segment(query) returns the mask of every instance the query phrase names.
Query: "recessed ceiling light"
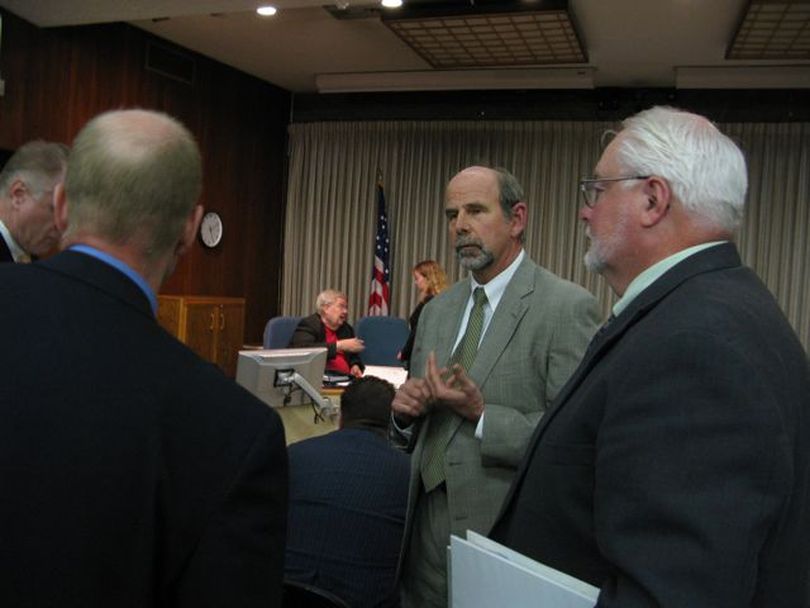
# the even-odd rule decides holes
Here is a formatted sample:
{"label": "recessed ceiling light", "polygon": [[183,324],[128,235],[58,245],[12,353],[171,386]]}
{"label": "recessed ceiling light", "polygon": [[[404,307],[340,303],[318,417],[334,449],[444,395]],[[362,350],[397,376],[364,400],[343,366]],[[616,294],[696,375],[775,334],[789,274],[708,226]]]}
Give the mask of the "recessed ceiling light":
{"label": "recessed ceiling light", "polygon": [[267,5],[263,6],[257,8],[256,11],[259,15],[264,16],[271,16],[276,14],[277,10],[274,6]]}
{"label": "recessed ceiling light", "polygon": [[402,0],[381,0],[381,4],[383,7],[390,8],[396,8],[401,7],[403,3]]}

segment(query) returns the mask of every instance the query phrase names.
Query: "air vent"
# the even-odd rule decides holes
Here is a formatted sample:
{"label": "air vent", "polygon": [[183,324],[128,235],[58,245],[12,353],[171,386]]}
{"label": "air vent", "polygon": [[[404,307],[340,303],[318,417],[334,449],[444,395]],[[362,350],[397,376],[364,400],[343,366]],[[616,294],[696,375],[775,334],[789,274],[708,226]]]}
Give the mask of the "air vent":
{"label": "air vent", "polygon": [[341,20],[351,20],[375,18],[379,17],[381,13],[380,9],[376,7],[362,6],[353,6],[347,3],[343,8],[339,8],[338,3],[332,5],[325,5],[322,7],[336,19]]}
{"label": "air vent", "polygon": [[165,45],[149,40],[147,44],[146,53],[146,70],[150,71],[183,83],[194,85],[196,60],[190,55]]}

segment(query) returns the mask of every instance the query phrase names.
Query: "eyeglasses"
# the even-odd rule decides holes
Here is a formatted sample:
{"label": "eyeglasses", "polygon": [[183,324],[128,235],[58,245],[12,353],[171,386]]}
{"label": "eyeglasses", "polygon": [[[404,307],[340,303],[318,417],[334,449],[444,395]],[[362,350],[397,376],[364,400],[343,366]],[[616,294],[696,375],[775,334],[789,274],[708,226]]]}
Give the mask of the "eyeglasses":
{"label": "eyeglasses", "polygon": [[579,183],[579,187],[582,194],[585,205],[589,207],[594,207],[598,200],[599,196],[604,189],[600,186],[604,182],[613,182],[633,180],[639,180],[648,179],[651,175],[640,175],[638,176],[624,176],[609,178],[591,178],[581,179]]}

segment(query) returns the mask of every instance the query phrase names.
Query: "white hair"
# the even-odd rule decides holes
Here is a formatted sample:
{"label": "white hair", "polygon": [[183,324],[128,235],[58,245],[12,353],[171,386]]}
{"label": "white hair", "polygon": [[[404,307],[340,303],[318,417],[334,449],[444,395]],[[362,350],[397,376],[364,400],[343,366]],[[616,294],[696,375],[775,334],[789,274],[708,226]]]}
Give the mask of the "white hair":
{"label": "white hair", "polygon": [[318,294],[316,301],[316,310],[319,312],[339,299],[347,300],[347,297],[345,293],[341,291],[333,289],[327,289]]}
{"label": "white hair", "polygon": [[660,176],[668,181],[674,194],[689,214],[701,219],[710,225],[733,232],[741,221],[747,187],[747,174],[745,160],[739,147],[704,117],[673,108],[659,106],[641,112],[625,120],[617,148],[617,160],[627,174]]}

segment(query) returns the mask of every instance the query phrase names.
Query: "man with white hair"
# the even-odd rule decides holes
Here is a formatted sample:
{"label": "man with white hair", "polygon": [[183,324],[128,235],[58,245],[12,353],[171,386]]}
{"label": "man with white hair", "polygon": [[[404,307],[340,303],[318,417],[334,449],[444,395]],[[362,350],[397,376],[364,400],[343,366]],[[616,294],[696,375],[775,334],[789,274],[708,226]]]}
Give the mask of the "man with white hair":
{"label": "man with white hair", "polygon": [[107,112],[89,122],[77,136],[70,154],[64,186],[55,187],[56,224],[63,233],[63,252],[37,264],[0,266],[0,316],[3,320],[3,347],[0,351],[0,455],[3,498],[0,504],[0,602],[5,606],[111,607],[234,606],[280,606],[287,507],[287,466],[284,432],[278,415],[164,331],[156,321],[157,291],[180,257],[193,244],[200,220],[201,158],[193,137],[180,123],[166,115],[142,110]]}
{"label": "man with white hair", "polygon": [[316,301],[316,313],[300,320],[290,340],[289,347],[304,347],[321,346],[327,348],[326,370],[336,374],[357,377],[361,377],[364,369],[360,354],[365,348],[364,341],[356,337],[352,326],[347,322],[348,316],[347,297],[345,293],[334,289],[327,289],[318,294]]}
{"label": "man with white hair", "polygon": [[60,233],[55,224],[53,198],[55,186],[63,180],[69,148],[63,144],[36,140],[22,145],[10,158],[0,173],[0,262],[30,263],[32,256],[40,257],[52,251],[59,241]]}
{"label": "man with white hair", "polygon": [[731,239],[741,217],[747,183],[745,161],[739,148],[704,117],[660,106],[631,117],[603,153],[593,177],[580,183],[585,203],[580,214],[592,244],[584,260],[589,268],[602,274],[618,296],[610,322],[596,335],[580,365],[538,427],[490,536],[544,563],[601,588],[598,606],[609,607],[780,608],[807,606],[810,567],[810,374],[805,352],[771,294],[751,270],[743,266]]}

